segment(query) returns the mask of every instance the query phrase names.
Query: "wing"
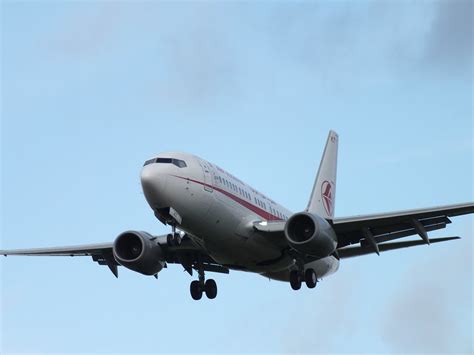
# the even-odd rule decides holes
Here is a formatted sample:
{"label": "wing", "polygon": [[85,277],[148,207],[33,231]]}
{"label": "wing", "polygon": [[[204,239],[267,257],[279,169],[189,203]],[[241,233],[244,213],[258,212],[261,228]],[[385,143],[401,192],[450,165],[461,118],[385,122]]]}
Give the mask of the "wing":
{"label": "wing", "polygon": [[[452,221],[448,217],[474,213],[474,202],[454,205],[445,206],[372,215],[341,218],[337,218],[332,221],[334,229],[338,237],[338,252],[342,252],[341,257],[364,255],[368,253],[404,248],[432,242],[441,242],[459,238],[457,237],[433,239],[428,238],[427,232],[444,228]],[[283,246],[287,245],[284,233],[285,221],[270,222],[264,221],[254,222],[254,228],[273,240],[275,244]],[[418,234],[423,240],[394,243],[381,243]],[[352,244],[360,244],[360,248],[343,248]]]}
{"label": "wing", "polygon": [[0,255],[8,256],[11,255],[38,256],[91,256],[94,262],[96,262],[100,265],[107,265],[113,274],[118,278],[118,264],[113,256],[113,243],[103,243],[99,244],[93,244],[73,246],[41,248],[6,250],[0,250]]}
{"label": "wing", "polygon": [[107,251],[112,251],[113,243],[102,243],[100,244],[94,244],[74,246],[58,247],[44,248],[26,249],[4,250],[0,250],[0,255],[8,256],[11,255],[46,256],[86,256],[99,255]]}
{"label": "wing", "polygon": [[[369,254],[374,252],[373,248],[366,246],[361,246],[353,247],[354,246],[338,249],[338,255],[340,259],[349,258]],[[417,246],[426,244],[423,240],[411,240],[409,241],[397,242],[381,244],[379,246],[379,251],[381,252]],[[458,237],[446,237],[444,238],[437,238],[429,240],[432,243],[436,243],[448,241],[452,240],[461,239]]]}
{"label": "wing", "polygon": [[361,247],[369,245],[378,253],[378,244],[412,235],[419,235],[425,243],[430,244],[429,240],[426,232],[445,228],[451,221],[449,217],[473,213],[474,211],[474,203],[459,204],[422,209],[401,211],[389,213],[361,216],[333,219],[333,227],[338,236],[338,249],[353,244],[361,243]]}
{"label": "wing", "polygon": [[[0,255],[8,256],[13,255],[38,256],[91,256],[93,261],[101,265],[107,265],[114,275],[118,277],[118,264],[113,255],[113,243],[102,243],[100,244],[94,244],[74,246],[43,248],[7,250],[0,250]],[[210,257],[203,247],[192,240],[189,236],[185,235],[180,246],[169,247],[166,242],[166,235],[155,237],[162,248],[166,263],[181,264],[191,275],[196,263],[198,259],[203,261],[205,271],[225,273],[230,271],[216,262]]]}

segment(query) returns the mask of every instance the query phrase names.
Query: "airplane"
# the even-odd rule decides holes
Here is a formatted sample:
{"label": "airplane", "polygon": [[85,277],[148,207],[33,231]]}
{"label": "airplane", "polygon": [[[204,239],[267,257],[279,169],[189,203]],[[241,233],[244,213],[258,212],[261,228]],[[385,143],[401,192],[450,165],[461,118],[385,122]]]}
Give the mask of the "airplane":
{"label": "airplane", "polygon": [[[430,208],[343,218],[334,218],[336,191],[337,157],[339,137],[336,132],[330,131],[307,207],[301,212],[293,213],[218,166],[191,154],[175,152],[161,153],[145,162],[141,172],[141,185],[147,202],[157,219],[162,223],[171,227],[171,234],[155,236],[143,231],[128,230],[118,235],[113,242],[98,244],[34,249],[0,250],[0,255],[28,255],[91,256],[93,261],[107,266],[117,278],[119,265],[142,274],[158,277],[158,273],[171,264],[180,264],[192,277],[195,270],[198,278],[190,283],[190,292],[193,299],[198,301],[205,294],[210,300],[217,296],[217,286],[214,280],[205,278],[205,272],[228,273],[232,270],[252,272],[271,279],[288,282],[293,290],[299,290],[304,282],[308,288],[314,288],[321,279],[336,272],[342,259],[422,245],[461,239],[456,236],[430,239],[427,232],[444,228],[451,222],[450,217],[474,213],[474,202]],[[421,239],[390,242],[412,235],[418,235]]]}

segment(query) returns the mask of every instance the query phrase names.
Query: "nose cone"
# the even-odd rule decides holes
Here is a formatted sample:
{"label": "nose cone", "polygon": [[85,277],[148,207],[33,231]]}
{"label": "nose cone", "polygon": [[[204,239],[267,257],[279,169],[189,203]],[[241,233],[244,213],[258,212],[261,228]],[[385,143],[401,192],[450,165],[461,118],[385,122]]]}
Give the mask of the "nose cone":
{"label": "nose cone", "polygon": [[144,194],[147,201],[150,206],[154,209],[161,208],[169,206],[166,195],[166,184],[167,176],[160,169],[158,165],[154,164],[150,164],[143,167],[141,174],[141,183]]}

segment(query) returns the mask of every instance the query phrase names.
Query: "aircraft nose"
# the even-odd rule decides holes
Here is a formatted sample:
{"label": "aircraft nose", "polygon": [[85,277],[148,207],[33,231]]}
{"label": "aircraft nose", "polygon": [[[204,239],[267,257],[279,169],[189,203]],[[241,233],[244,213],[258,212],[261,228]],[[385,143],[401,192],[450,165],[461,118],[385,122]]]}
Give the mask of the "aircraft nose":
{"label": "aircraft nose", "polygon": [[150,164],[143,167],[140,178],[143,192],[148,203],[153,209],[161,208],[167,206],[166,195],[166,184],[167,176],[162,172],[158,166],[154,164]]}

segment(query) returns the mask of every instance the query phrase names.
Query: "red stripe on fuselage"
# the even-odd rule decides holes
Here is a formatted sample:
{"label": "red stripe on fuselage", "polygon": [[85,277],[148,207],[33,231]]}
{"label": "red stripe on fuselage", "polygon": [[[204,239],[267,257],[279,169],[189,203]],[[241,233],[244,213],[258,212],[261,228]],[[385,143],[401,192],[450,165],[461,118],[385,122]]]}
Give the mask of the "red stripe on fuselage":
{"label": "red stripe on fuselage", "polygon": [[196,180],[176,175],[171,175],[184,180],[191,181],[201,185],[206,186],[215,190],[221,193],[255,213],[266,220],[272,221],[272,220],[276,221],[277,220],[282,220],[281,218],[270,213],[231,193],[218,187],[210,185],[206,183]]}

